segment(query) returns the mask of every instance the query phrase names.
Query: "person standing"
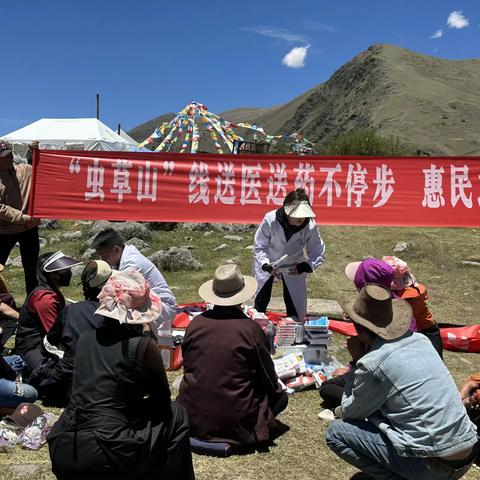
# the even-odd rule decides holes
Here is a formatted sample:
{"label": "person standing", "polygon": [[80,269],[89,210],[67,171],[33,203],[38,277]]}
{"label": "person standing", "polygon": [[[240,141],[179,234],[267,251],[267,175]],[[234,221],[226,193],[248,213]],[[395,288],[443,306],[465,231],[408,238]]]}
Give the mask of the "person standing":
{"label": "person standing", "polygon": [[27,164],[14,165],[12,147],[10,143],[0,139],[0,264],[5,264],[15,244],[19,242],[21,258],[25,276],[25,286],[27,295],[37,286],[36,269],[39,252],[39,241],[38,228],[39,220],[33,218],[27,214],[31,187],[31,180],[32,166]]}
{"label": "person standing", "polygon": [[152,291],[159,295],[162,301],[162,311],[158,319],[155,320],[151,326],[151,330],[157,338],[162,337],[162,331],[170,331],[172,322],[176,314],[176,300],[160,271],[150,260],[140,253],[136,247],[132,245],[125,245],[123,239],[115,229],[111,228],[107,228],[96,235],[92,242],[92,246],[102,260],[107,262],[113,268],[122,271],[132,267],[139,270],[148,282]]}
{"label": "person standing", "polygon": [[298,189],[287,194],[282,208],[268,212],[256,232],[254,247],[254,275],[258,283],[258,288],[255,300],[255,308],[261,312],[265,312],[271,297],[272,286],[275,279],[281,280],[283,285],[283,294],[288,316],[297,318],[300,323],[304,321],[307,311],[307,274],[311,273],[324,262],[325,246],[314,220],[316,216],[311,207],[308,197],[303,189]]}
{"label": "person standing", "polygon": [[342,309],[354,323],[358,336],[349,338],[347,345],[352,356],[353,368],[347,375],[346,386],[338,415],[341,419],[333,421],[326,433],[326,445],[339,457],[374,478],[420,480],[459,479],[466,473],[475,459],[478,439],[475,425],[470,421],[452,377],[430,342],[425,336],[409,330],[413,310],[404,299],[392,298],[390,290],[381,285],[369,284],[362,288],[354,301],[342,302]]}

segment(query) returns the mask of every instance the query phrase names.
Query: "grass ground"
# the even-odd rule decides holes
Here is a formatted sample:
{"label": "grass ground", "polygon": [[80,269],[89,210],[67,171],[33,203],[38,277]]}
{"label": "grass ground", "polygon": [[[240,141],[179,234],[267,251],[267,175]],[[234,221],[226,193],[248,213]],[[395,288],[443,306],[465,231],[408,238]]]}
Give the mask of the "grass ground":
{"label": "grass ground", "polygon": [[[480,268],[462,265],[461,260],[480,259],[480,231],[475,229],[444,229],[328,226],[320,228],[327,247],[326,263],[309,280],[309,298],[337,299],[342,296],[354,295],[354,288],[342,273],[346,263],[360,259],[365,255],[380,256],[391,254],[396,243],[402,241],[409,243],[409,249],[398,256],[408,262],[418,280],[426,284],[431,298],[430,305],[438,322],[465,324],[479,323],[480,291]],[[319,394],[314,390],[291,395],[288,408],[278,418],[289,429],[276,439],[268,451],[221,459],[193,456],[197,478],[201,480],[253,480],[294,478],[300,480],[318,479],[333,480],[349,479],[356,471],[328,451],[324,441],[327,424],[317,418],[320,407]],[[251,270],[252,254],[246,247],[253,243],[253,231],[239,234],[245,239],[238,242],[223,240],[223,233],[214,231],[210,236],[180,227],[170,232],[155,232],[149,253],[172,246],[189,245],[205,267],[195,272],[164,272],[167,281],[172,288],[179,303],[200,300],[197,293],[198,286],[211,277],[216,266],[227,259],[237,260],[246,274]],[[0,454],[0,479],[53,479],[47,449],[43,448],[37,452],[24,451],[18,448],[11,452]],[[446,352],[445,361],[458,385],[471,373],[480,370],[480,358],[475,354]],[[62,231],[83,230],[83,241],[57,241],[45,248],[51,250],[62,249],[65,253],[78,256],[89,236],[89,226],[62,222]],[[7,267],[6,276],[18,301],[23,301],[23,279],[21,268]],[[335,335],[332,351],[340,361],[348,361],[347,355],[342,346],[343,337]],[[76,277],[65,293],[69,297],[80,301],[81,291]],[[480,472],[471,469],[465,479],[480,479]],[[43,231],[42,235],[49,239],[59,236],[59,231]],[[212,250],[223,242],[229,244],[229,248],[217,251]],[[171,384],[180,373],[169,373]]]}

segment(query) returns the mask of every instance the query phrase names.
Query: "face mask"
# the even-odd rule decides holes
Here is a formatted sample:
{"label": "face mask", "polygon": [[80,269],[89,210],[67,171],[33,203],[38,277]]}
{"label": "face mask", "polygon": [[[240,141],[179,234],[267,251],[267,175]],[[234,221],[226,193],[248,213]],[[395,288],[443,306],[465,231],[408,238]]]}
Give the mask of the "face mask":
{"label": "face mask", "polygon": [[58,282],[60,286],[66,287],[70,285],[71,277],[72,279],[72,274],[71,270],[64,270],[66,271],[59,272],[58,275]]}

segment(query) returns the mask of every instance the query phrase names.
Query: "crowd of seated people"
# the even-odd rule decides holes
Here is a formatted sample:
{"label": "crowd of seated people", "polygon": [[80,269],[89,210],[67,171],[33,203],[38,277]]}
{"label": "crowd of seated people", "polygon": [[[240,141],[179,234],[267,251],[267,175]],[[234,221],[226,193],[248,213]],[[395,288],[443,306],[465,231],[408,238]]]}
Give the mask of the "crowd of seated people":
{"label": "crowd of seated people", "polygon": [[[190,445],[201,445],[206,452],[227,447],[258,446],[271,440],[277,416],[288,407],[288,398],[277,379],[266,335],[257,323],[249,320],[240,307],[258,292],[257,279],[243,274],[237,264],[219,265],[211,279],[199,286],[199,296],[214,307],[195,317],[187,328],[182,347],[184,372],[177,399],[173,402],[160,351],[156,339],[166,322],[171,322],[176,301],[160,271],[150,264],[122,258],[127,254],[136,258],[138,251],[130,251],[110,229],[97,235],[97,251],[106,259],[89,261],[80,276],[85,300],[67,305],[61,290],[70,284],[72,267],[81,263],[59,251],[40,255],[37,266],[38,285],[28,296],[20,312],[0,297],[0,318],[13,322],[16,332],[14,352],[0,359],[0,413],[14,408],[21,403],[37,401],[65,409],[47,438],[53,471],[58,479],[102,479],[195,478]],[[476,426],[480,417],[480,375],[472,375],[459,392],[442,360],[442,346],[438,328],[428,307],[426,287],[416,282],[406,263],[396,257],[368,258],[348,265],[344,271],[358,291],[355,297],[341,304],[347,321],[354,323],[357,334],[346,342],[352,358],[350,364],[321,386],[320,395],[337,416],[326,432],[326,445],[338,456],[373,478],[435,479],[461,478],[478,456]],[[21,395],[17,394],[21,374],[25,380]]]}

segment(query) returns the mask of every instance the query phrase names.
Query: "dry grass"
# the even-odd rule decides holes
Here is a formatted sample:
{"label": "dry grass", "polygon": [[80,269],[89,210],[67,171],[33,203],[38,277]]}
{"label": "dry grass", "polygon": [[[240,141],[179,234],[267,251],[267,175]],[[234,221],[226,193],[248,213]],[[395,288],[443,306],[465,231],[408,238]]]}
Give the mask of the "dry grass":
{"label": "dry grass", "polygon": [[[327,262],[316,274],[310,277],[309,297],[335,299],[341,296],[354,295],[354,289],[343,274],[345,264],[367,255],[380,256],[391,253],[398,240],[407,242],[412,246],[400,256],[410,264],[418,279],[427,285],[431,298],[430,304],[437,321],[464,324],[479,323],[480,268],[462,266],[459,261],[479,257],[480,233],[474,229],[438,229],[367,227],[330,227],[322,227],[322,234],[327,246]],[[268,451],[222,459],[193,456],[197,478],[201,480],[253,480],[294,478],[300,480],[318,479],[337,480],[349,479],[356,471],[330,453],[324,443],[325,423],[317,418],[321,403],[315,390],[292,395],[287,410],[280,415],[279,420],[289,427],[288,431],[277,438]],[[242,235],[245,241],[237,242],[224,241],[222,233],[216,232],[209,236],[180,228],[170,232],[157,232],[151,243],[151,251],[171,246],[189,245],[205,267],[200,271],[166,273],[165,277],[173,288],[179,302],[198,301],[197,287],[210,277],[218,263],[228,259],[236,259],[246,273],[251,269],[251,251],[244,248],[252,243],[253,231]],[[0,478],[12,480],[29,478],[52,479],[47,448],[35,452],[25,451],[18,448],[12,452],[0,454]],[[446,352],[445,361],[458,385],[470,373],[480,370],[478,355]],[[8,267],[7,276],[17,299],[22,300],[23,284],[21,269]],[[46,248],[60,249],[69,254],[78,255],[82,245],[77,241],[62,241]],[[343,338],[337,335],[332,349],[339,360],[346,361],[348,356],[341,345]],[[66,293],[70,298],[81,299],[81,291],[75,280]],[[82,229],[88,239],[88,226],[79,227],[64,221],[62,229]],[[35,472],[18,472],[17,465],[32,464]],[[479,471],[471,470],[465,479],[480,479]],[[214,248],[222,243],[229,243],[229,249],[212,252]],[[58,232],[45,232],[45,237],[58,236]],[[172,383],[178,372],[168,375]]]}

